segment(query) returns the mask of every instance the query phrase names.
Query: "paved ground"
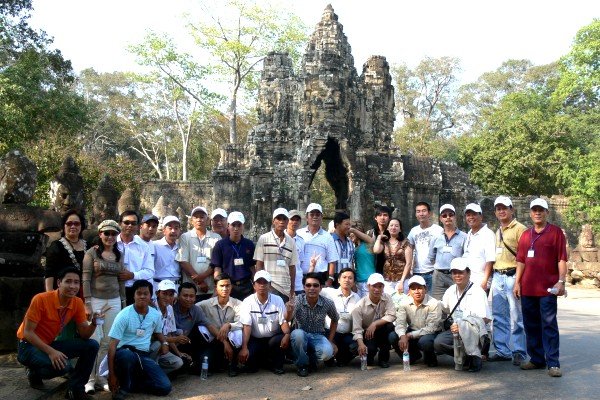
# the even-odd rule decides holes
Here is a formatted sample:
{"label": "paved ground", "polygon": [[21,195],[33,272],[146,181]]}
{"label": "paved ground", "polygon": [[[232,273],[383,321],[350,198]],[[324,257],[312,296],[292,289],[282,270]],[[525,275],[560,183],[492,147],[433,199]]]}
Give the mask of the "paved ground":
{"label": "paved ground", "polygon": [[[508,363],[484,363],[482,373],[454,372],[451,358],[440,357],[440,367],[432,369],[417,363],[410,372],[404,372],[396,355],[392,355],[392,367],[384,371],[376,367],[367,371],[360,371],[356,363],[352,367],[321,370],[304,379],[296,376],[294,366],[287,366],[287,373],[282,376],[276,376],[267,371],[231,378],[221,375],[212,376],[205,382],[196,377],[187,376],[177,379],[169,399],[290,399],[341,399],[356,398],[395,399],[399,398],[448,399],[477,399],[486,398],[537,399],[597,398],[600,390],[600,289],[569,289],[569,298],[559,300],[559,324],[561,332],[561,362],[564,376],[560,378],[550,378],[545,371],[522,371]],[[44,393],[29,389],[22,369],[8,367],[6,363],[0,369],[0,398],[15,400],[40,398]],[[62,391],[45,393],[47,398],[62,399]],[[109,393],[99,393],[93,397],[101,400],[111,399]],[[132,395],[132,399],[148,398],[152,396]],[[312,390],[301,390],[309,385]]]}

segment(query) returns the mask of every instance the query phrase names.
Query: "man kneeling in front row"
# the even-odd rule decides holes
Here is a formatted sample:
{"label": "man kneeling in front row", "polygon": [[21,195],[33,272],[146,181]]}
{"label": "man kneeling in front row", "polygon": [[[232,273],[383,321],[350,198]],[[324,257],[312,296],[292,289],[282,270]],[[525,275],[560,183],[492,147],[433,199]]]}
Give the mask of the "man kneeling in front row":
{"label": "man kneeling in front row", "polygon": [[[70,372],[67,395],[67,399],[90,399],[94,398],[84,393],[84,386],[89,377],[94,365],[99,346],[95,340],[89,339],[96,329],[95,319],[88,325],[83,302],[77,295],[80,287],[80,277],[77,269],[72,266],[61,271],[57,277],[58,290],[41,293],[34,296],[24,318],[23,322],[16,333],[19,340],[17,360],[28,368],[28,379],[31,387],[40,390],[44,388],[42,379],[50,379]],[[80,338],[57,341],[55,339],[71,320],[75,321]],[[69,359],[79,357],[75,368],[71,369]]]}

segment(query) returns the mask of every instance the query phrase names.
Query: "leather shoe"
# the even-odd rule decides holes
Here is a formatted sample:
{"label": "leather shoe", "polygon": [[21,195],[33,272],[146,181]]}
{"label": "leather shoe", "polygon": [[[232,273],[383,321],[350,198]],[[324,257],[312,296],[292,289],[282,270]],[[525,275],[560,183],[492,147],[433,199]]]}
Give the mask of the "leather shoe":
{"label": "leather shoe", "polygon": [[471,364],[468,370],[470,372],[479,372],[482,368],[482,361],[481,357],[473,356],[472,356],[471,360]]}
{"label": "leather shoe", "polygon": [[230,365],[228,368],[228,376],[230,377],[234,377],[238,375],[239,373],[239,372],[236,366]]}
{"label": "leather shoe", "polygon": [[545,365],[539,365],[534,363],[530,361],[521,364],[520,367],[521,370],[528,370],[541,369],[545,368]]}
{"label": "leather shoe", "polygon": [[489,357],[487,361],[491,362],[510,361],[512,360],[512,358],[503,356],[498,353],[493,354],[495,355]]}
{"label": "leather shoe", "polygon": [[390,366],[389,362],[385,361],[379,361],[378,363],[379,367],[384,368],[389,368]]}
{"label": "leather shoe", "polygon": [[282,368],[274,368],[273,371],[274,374],[279,375],[285,374],[285,370]]}
{"label": "leather shoe", "polygon": [[27,377],[30,387],[37,390],[44,390],[45,386],[42,380],[39,376],[39,375],[34,372],[30,369],[27,369]]}
{"label": "leather shoe", "polygon": [[299,367],[297,371],[297,375],[301,377],[307,377],[309,374],[308,368],[304,367]]}

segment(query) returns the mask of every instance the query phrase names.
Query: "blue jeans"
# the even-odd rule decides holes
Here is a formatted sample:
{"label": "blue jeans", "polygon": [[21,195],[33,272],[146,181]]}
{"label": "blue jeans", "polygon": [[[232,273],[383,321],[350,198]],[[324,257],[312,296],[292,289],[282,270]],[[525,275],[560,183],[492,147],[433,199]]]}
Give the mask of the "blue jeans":
{"label": "blue jeans", "polygon": [[513,294],[513,289],[515,280],[515,276],[509,276],[495,272],[493,276],[491,288],[492,294],[493,334],[494,345],[498,354],[504,357],[510,357],[513,355],[519,354],[524,357],[526,356],[526,341],[520,300],[516,299]]}
{"label": "blue jeans", "polygon": [[137,392],[142,392],[160,396],[165,396],[169,394],[171,390],[171,383],[165,373],[157,363],[146,354],[132,351],[129,349],[121,348],[116,351],[114,363],[115,367],[115,373],[119,381],[120,389],[126,393]]}
{"label": "blue jeans", "polygon": [[327,361],[333,357],[333,347],[326,337],[322,334],[308,333],[301,329],[295,329],[291,334],[291,346],[297,361],[295,363],[297,367],[305,367],[309,365],[309,355],[315,361]]}
{"label": "blue jeans", "polygon": [[527,351],[531,359],[531,362],[539,366],[547,365],[549,367],[560,367],[559,356],[559,333],[557,321],[557,297],[553,295],[540,297],[530,296],[522,296],[521,299],[523,311],[523,318],[527,344]]}
{"label": "blue jeans", "polygon": [[50,379],[70,373],[68,387],[74,392],[83,392],[86,383],[93,369],[99,346],[95,340],[77,338],[51,342],[50,346],[55,349],[63,353],[70,359],[78,357],[78,360],[73,370],[68,362],[65,369],[59,371],[53,367],[48,355],[31,344],[24,341],[19,341],[17,359],[22,364],[30,369],[30,373],[38,376],[43,379]]}
{"label": "blue jeans", "polygon": [[427,288],[428,293],[432,293],[433,281],[433,272],[429,272],[431,273],[415,273],[412,275],[419,275],[425,280]]}

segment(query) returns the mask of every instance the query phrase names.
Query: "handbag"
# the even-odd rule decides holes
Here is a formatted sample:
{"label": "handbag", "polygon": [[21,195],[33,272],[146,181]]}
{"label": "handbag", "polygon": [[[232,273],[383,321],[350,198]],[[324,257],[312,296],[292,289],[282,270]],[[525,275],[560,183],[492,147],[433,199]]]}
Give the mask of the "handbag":
{"label": "handbag", "polygon": [[468,290],[472,287],[473,283],[471,281],[470,283],[460,297],[458,301],[449,314],[445,320],[444,318],[443,325],[443,330],[445,331],[449,330],[451,326],[454,322],[452,315],[466,294]]}

